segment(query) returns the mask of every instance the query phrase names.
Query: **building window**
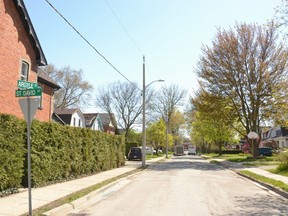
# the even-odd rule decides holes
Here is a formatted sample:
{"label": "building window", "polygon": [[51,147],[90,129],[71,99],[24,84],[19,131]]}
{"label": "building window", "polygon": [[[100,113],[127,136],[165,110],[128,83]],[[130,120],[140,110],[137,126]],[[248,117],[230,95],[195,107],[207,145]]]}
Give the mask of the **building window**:
{"label": "building window", "polygon": [[81,120],[79,118],[78,122],[78,126],[81,127]]}
{"label": "building window", "polygon": [[76,126],[76,118],[74,116],[73,121],[73,126]]}
{"label": "building window", "polygon": [[[43,107],[43,96],[41,96],[43,95],[39,96],[39,104],[38,109],[42,109]],[[43,92],[43,86],[40,86],[38,82],[38,86],[42,89],[42,94]]]}
{"label": "building window", "polygon": [[21,64],[21,80],[23,80],[28,81],[29,69],[29,65],[26,61],[22,61]]}

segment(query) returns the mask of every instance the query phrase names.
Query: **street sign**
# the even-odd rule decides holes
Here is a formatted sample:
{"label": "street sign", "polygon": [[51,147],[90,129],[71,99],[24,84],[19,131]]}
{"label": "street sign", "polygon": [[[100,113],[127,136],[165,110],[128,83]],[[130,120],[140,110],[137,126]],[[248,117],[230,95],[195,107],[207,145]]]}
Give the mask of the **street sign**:
{"label": "street sign", "polygon": [[29,209],[29,216],[32,216],[32,192],[31,187],[32,189],[31,182],[31,142],[30,138],[31,132],[31,124],[33,120],[35,114],[38,108],[39,103],[40,99],[38,98],[34,98],[26,97],[28,98],[20,99],[19,100],[19,104],[24,115],[27,125],[27,158],[28,168],[27,172],[28,176],[28,189]]}
{"label": "street sign", "polygon": [[16,90],[15,95],[17,97],[22,97],[37,96],[41,96],[42,94],[42,89],[40,88],[35,88],[37,89],[32,89],[20,90]]}
{"label": "street sign", "polygon": [[22,80],[18,80],[17,85],[18,88],[21,89],[35,89],[39,88],[38,84],[36,83],[26,81]]}
{"label": "street sign", "polygon": [[19,99],[19,104],[23,113],[24,116],[27,123],[27,124],[31,124],[32,121],[37,110],[39,106],[39,98],[22,98],[24,99]]}

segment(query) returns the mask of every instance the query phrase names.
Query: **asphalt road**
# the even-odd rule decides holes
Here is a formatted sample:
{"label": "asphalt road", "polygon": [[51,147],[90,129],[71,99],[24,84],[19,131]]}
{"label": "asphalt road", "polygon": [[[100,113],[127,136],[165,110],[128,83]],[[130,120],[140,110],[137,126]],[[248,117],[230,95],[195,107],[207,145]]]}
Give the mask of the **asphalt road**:
{"label": "asphalt road", "polygon": [[160,216],[180,216],[233,215],[269,216],[274,215],[288,215],[288,200],[250,181],[219,165],[211,164],[202,158],[195,156],[179,156],[151,166],[145,171],[133,176],[124,179],[100,194],[96,196],[80,208],[76,209],[67,215],[72,216],[96,215],[99,216],[130,216],[134,215],[141,216],[151,216],[155,215]]}

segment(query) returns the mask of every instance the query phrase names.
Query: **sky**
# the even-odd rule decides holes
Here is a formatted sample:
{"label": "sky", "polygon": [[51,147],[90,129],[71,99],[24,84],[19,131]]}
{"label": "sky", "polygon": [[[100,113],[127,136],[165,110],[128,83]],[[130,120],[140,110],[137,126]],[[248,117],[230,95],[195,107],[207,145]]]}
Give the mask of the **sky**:
{"label": "sky", "polygon": [[[186,90],[191,97],[198,88],[197,78],[195,71],[197,64],[202,52],[201,46],[210,45],[216,34],[218,28],[226,29],[233,28],[236,23],[256,23],[262,25],[275,16],[275,8],[281,5],[281,0],[141,0],[48,0],[118,71],[113,68],[72,29],[50,6],[45,0],[24,0],[28,12],[47,60],[49,64],[53,64],[58,68],[69,66],[74,69],[83,70],[84,79],[93,85],[96,93],[98,88],[114,82],[127,80],[120,73],[124,75],[129,81],[137,83],[142,90],[143,78],[143,56],[145,56],[145,79],[146,85],[158,79],[162,79],[166,81],[148,86],[157,89],[164,85],[176,84],[181,88]],[[82,108],[83,111],[95,108],[94,104]]]}

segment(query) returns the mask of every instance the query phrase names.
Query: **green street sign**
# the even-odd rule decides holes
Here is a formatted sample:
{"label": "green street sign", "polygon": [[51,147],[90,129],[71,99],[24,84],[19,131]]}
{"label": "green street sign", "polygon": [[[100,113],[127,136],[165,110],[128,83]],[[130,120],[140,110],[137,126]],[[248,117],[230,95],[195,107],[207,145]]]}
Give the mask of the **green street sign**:
{"label": "green street sign", "polygon": [[21,89],[35,89],[39,88],[38,84],[36,83],[26,81],[22,80],[18,80],[17,85],[18,88]]}
{"label": "green street sign", "polygon": [[37,96],[41,96],[42,94],[42,89],[40,88],[36,88],[38,89],[32,89],[20,90],[16,90],[15,95],[17,97],[22,97]]}

